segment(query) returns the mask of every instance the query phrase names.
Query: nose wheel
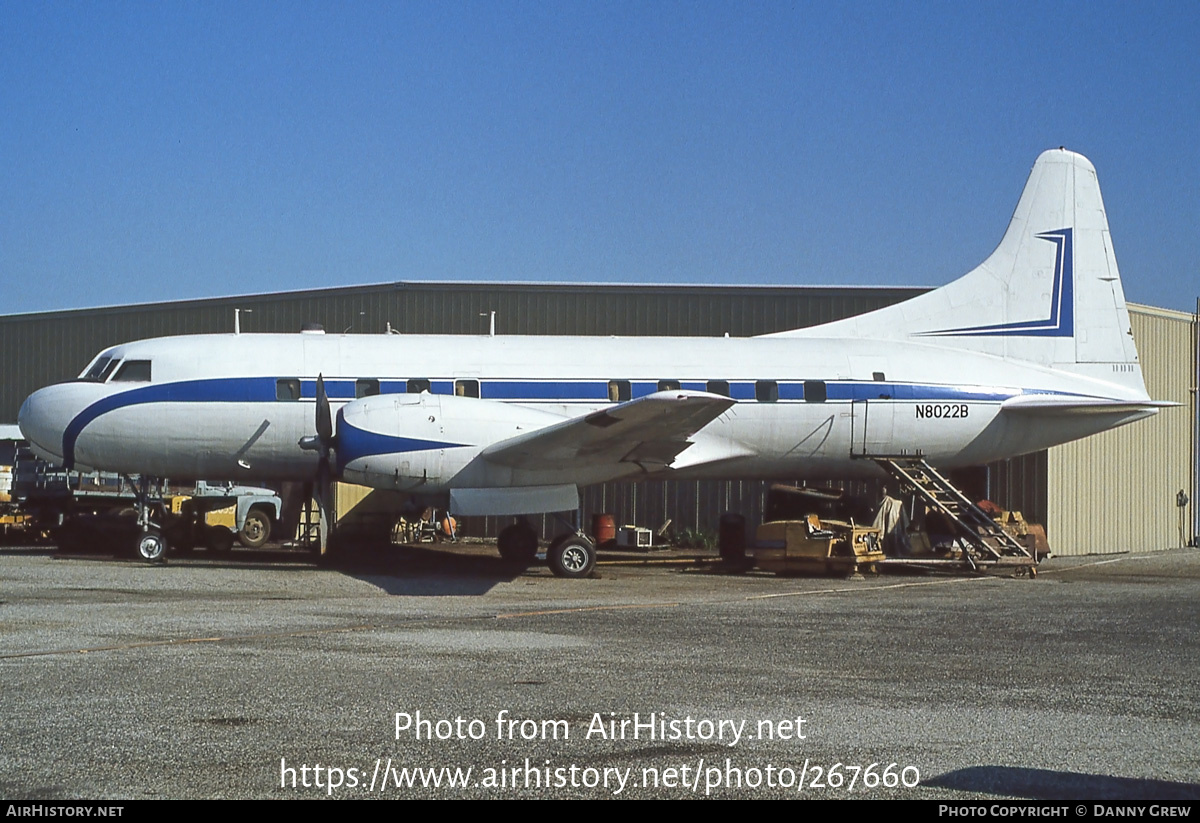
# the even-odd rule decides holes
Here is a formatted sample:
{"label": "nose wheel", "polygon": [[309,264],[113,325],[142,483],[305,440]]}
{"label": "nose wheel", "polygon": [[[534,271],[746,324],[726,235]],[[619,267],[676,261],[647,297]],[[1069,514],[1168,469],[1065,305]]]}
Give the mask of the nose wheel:
{"label": "nose wheel", "polygon": [[149,563],[164,563],[167,549],[167,540],[158,528],[152,527],[146,529],[139,538],[137,547],[138,555],[145,561]]}

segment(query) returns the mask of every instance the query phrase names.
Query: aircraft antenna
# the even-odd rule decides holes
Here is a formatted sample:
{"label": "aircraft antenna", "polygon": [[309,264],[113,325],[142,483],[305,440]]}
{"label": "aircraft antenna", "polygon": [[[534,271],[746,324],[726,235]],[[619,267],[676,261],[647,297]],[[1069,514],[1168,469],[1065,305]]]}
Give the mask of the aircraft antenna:
{"label": "aircraft antenna", "polygon": [[234,308],[234,334],[236,335],[240,334],[240,312],[252,313],[254,309],[244,308]]}

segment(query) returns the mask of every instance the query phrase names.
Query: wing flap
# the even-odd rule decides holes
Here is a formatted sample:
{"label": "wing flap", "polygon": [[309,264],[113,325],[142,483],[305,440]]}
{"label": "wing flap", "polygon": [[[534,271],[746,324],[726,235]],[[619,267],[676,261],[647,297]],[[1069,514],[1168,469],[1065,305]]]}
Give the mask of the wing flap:
{"label": "wing flap", "polygon": [[735,401],[719,395],[690,391],[664,391],[572,419],[493,444],[483,451],[481,457],[491,463],[516,469],[537,470],[565,468],[573,464],[600,465],[607,463],[636,463],[648,469],[665,468],[691,444],[690,437],[734,405]]}
{"label": "wing flap", "polygon": [[680,471],[756,456],[756,452],[743,444],[730,439],[701,433],[692,439],[692,444],[679,454],[670,465],[672,470]]}

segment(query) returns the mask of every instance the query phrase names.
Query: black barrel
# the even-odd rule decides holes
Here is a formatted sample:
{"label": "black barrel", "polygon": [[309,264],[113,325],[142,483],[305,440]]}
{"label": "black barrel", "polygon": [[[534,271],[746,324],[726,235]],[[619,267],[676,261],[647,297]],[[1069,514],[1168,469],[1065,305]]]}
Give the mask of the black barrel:
{"label": "black barrel", "polygon": [[723,561],[730,563],[743,563],[746,558],[746,520],[743,515],[733,512],[726,512],[720,517],[718,540],[720,555]]}

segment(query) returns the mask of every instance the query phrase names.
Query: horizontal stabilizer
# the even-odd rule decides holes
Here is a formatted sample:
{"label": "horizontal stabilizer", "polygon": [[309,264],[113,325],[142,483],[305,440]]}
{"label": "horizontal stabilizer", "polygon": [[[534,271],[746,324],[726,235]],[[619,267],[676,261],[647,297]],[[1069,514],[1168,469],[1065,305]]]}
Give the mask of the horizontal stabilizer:
{"label": "horizontal stabilizer", "polygon": [[535,470],[562,469],[573,465],[593,467],[605,464],[634,463],[655,469],[669,466],[690,444],[689,438],[734,405],[734,400],[719,395],[692,391],[662,391],[603,410],[584,415],[491,445],[480,455],[489,463],[518,469]]}
{"label": "horizontal stabilizer", "polygon": [[1066,397],[1059,395],[1038,395],[1022,395],[1008,399],[1001,406],[1002,412],[1046,416],[1070,416],[1096,414],[1116,414],[1144,412],[1151,415],[1161,408],[1166,408],[1180,405],[1169,401],[1137,400],[1132,401],[1081,397]]}

